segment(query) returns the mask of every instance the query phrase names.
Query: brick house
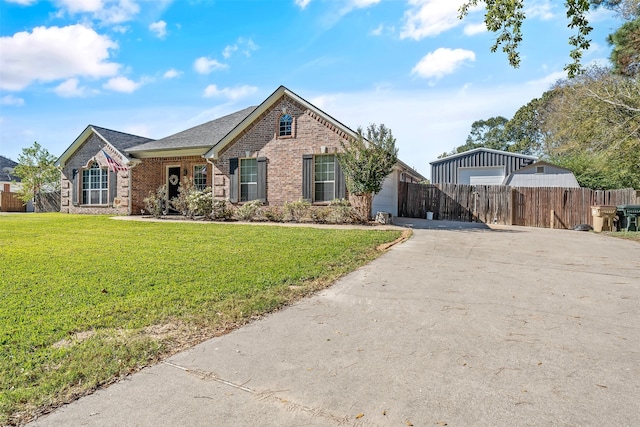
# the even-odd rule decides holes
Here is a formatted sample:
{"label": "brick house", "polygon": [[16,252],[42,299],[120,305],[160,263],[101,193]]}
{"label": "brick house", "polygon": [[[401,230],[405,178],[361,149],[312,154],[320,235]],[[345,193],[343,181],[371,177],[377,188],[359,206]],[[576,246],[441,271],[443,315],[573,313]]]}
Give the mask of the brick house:
{"label": "brick house", "polygon": [[[356,136],[355,132],[282,85],[257,107],[250,107],[161,139],[153,140],[89,125],[58,159],[57,164],[61,169],[62,189],[61,211],[71,213],[140,214],[144,206],[143,199],[153,190],[165,184],[169,198],[176,197],[180,180],[189,177],[198,188],[212,187],[214,197],[240,203],[257,199],[268,205],[281,205],[285,202],[306,199],[315,204],[324,204],[346,196],[345,180],[336,157],[343,143]],[[397,194],[399,181],[419,182],[425,178],[399,160],[393,171],[386,179],[381,192],[374,197],[372,212],[383,211],[397,215]]]}

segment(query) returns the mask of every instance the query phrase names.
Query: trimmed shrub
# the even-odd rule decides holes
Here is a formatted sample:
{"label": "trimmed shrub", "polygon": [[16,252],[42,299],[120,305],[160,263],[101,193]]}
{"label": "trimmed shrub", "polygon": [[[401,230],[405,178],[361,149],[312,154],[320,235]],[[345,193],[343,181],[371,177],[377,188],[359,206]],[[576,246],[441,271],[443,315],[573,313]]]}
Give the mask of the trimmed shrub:
{"label": "trimmed shrub", "polygon": [[328,222],[332,212],[331,208],[322,206],[323,207],[315,207],[310,210],[311,214],[311,218],[315,223],[324,224]]}
{"label": "trimmed shrub", "polygon": [[257,215],[262,204],[259,200],[252,200],[254,201],[247,202],[242,205],[235,210],[235,214],[236,218],[242,221],[252,221]]}
{"label": "trimmed shrub", "polygon": [[282,208],[275,206],[262,209],[261,213],[268,221],[275,222],[283,222],[285,218],[285,214]]}
{"label": "trimmed shrub", "polygon": [[211,187],[208,187],[201,191],[196,190],[190,193],[187,198],[188,208],[192,216],[201,216],[211,220],[212,216],[213,206],[212,191]]}
{"label": "trimmed shrub", "polygon": [[234,211],[233,207],[228,201],[224,200],[215,200],[213,203],[212,212],[212,216],[211,216],[213,220],[229,220],[233,217]]}
{"label": "trimmed shrub", "polygon": [[192,218],[193,214],[190,208],[189,203],[189,199],[191,195],[199,191],[194,187],[193,180],[189,177],[185,177],[187,178],[181,180],[178,189],[178,196],[171,199],[170,202],[170,206],[175,210],[185,217]]}
{"label": "trimmed shrub", "polygon": [[310,202],[303,200],[292,202],[285,202],[283,208],[285,212],[285,215],[289,221],[297,222],[301,222],[306,217],[311,206]]}
{"label": "trimmed shrub", "polygon": [[348,200],[344,199],[335,199],[329,204],[330,212],[329,221],[335,223],[341,224],[342,223],[355,223],[362,222],[362,219],[359,213],[353,208]]}
{"label": "trimmed shrub", "polygon": [[150,190],[148,197],[144,198],[143,201],[145,205],[145,210],[150,213],[153,217],[158,218],[167,213],[166,198],[166,186],[159,186],[156,191]]}

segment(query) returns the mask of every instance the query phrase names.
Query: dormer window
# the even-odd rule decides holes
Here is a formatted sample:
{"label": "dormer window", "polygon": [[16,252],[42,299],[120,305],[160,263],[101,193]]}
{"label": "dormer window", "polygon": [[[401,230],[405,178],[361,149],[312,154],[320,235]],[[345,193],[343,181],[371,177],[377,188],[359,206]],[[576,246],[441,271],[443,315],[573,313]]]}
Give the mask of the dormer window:
{"label": "dormer window", "polygon": [[284,113],[286,114],[281,115],[279,121],[279,136],[291,136],[292,134],[292,129],[293,119],[291,115]]}

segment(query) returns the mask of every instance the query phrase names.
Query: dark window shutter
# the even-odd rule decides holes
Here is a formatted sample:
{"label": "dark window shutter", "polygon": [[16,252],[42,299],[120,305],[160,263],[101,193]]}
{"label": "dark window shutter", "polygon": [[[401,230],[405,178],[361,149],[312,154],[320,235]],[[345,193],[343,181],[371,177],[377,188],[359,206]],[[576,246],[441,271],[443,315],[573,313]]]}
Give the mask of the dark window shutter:
{"label": "dark window shutter", "polygon": [[78,197],[79,177],[78,179],[79,172],[77,169],[73,169],[72,174],[72,204],[75,206],[79,205],[78,204]]}
{"label": "dark window shutter", "polygon": [[229,198],[232,203],[237,203],[239,198],[239,187],[238,164],[238,158],[230,158],[229,161],[229,169],[230,191]]}
{"label": "dark window shutter", "polygon": [[257,157],[257,198],[261,203],[266,203],[266,192],[267,170],[267,157]]}
{"label": "dark window shutter", "polygon": [[112,205],[117,193],[117,185],[116,187],[117,179],[117,173],[110,171],[109,174],[109,197],[109,204],[111,204]]}
{"label": "dark window shutter", "polygon": [[338,155],[336,155],[335,158],[334,174],[335,184],[335,199],[344,199],[346,196],[346,184],[345,177],[342,171],[341,166],[338,159]]}
{"label": "dark window shutter", "polygon": [[302,198],[307,201],[312,202],[313,188],[314,177],[313,174],[313,154],[307,154],[303,155],[302,180]]}

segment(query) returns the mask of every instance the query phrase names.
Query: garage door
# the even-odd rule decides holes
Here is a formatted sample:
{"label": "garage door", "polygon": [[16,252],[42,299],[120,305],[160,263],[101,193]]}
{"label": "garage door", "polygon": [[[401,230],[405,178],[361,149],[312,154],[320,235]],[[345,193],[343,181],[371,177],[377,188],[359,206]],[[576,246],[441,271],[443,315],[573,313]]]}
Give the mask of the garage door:
{"label": "garage door", "polygon": [[372,201],[372,217],[378,212],[386,212],[390,213],[394,216],[397,216],[398,208],[397,190],[398,186],[397,180],[398,172],[394,170],[385,180],[383,183],[381,191],[375,195]]}
{"label": "garage door", "polygon": [[458,172],[458,184],[477,185],[501,185],[505,177],[504,167],[481,167],[479,168],[460,168]]}

